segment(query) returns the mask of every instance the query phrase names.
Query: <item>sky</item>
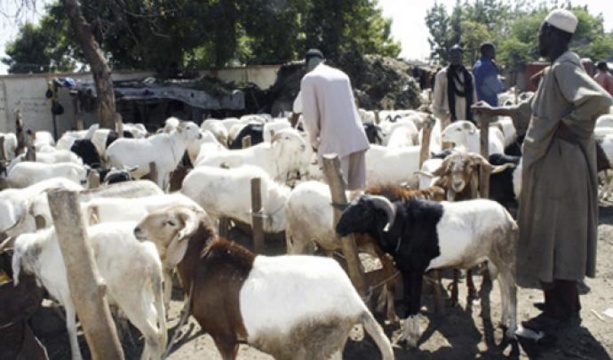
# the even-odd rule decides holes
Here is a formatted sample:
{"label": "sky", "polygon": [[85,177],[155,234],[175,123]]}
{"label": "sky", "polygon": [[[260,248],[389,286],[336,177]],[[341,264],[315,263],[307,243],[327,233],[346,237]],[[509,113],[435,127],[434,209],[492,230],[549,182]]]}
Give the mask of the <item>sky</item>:
{"label": "sky", "polygon": [[[427,40],[429,33],[425,23],[426,12],[434,5],[435,1],[444,4],[451,11],[457,0],[378,0],[384,16],[392,19],[392,36],[401,43],[402,49],[401,58],[425,60],[429,54],[429,45]],[[0,58],[5,57],[5,43],[15,39],[19,24],[26,21],[37,22],[41,15],[42,4],[51,0],[0,0]],[[603,13],[604,17],[604,26],[607,31],[613,30],[613,11],[606,8],[611,6],[611,0],[571,0],[574,5],[587,5],[590,13],[595,14]],[[38,11],[26,11],[16,19],[14,15],[17,11],[17,6],[23,1],[31,3],[36,2]],[[6,74],[7,70],[5,64],[0,64],[0,74]]]}

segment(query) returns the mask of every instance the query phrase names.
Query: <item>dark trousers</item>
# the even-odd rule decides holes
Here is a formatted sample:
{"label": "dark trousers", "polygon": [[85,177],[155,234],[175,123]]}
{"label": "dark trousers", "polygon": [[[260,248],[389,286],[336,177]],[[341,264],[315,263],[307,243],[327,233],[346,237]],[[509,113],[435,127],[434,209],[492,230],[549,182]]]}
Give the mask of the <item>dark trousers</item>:
{"label": "dark trousers", "polygon": [[577,286],[577,281],[573,280],[562,280],[554,279],[554,281],[549,283],[540,282],[544,292],[545,304],[545,313],[550,316],[557,319],[564,320],[568,319],[579,312],[581,308]]}

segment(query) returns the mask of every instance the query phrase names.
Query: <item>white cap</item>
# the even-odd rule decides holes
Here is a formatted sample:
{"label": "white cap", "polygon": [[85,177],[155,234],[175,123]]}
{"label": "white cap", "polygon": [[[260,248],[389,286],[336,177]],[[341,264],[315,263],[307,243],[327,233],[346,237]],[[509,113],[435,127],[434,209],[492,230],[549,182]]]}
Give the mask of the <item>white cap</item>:
{"label": "white cap", "polygon": [[577,27],[578,21],[577,17],[571,12],[567,10],[563,9],[555,9],[550,12],[545,19],[545,23],[546,22],[555,27],[559,29],[569,33],[574,34]]}

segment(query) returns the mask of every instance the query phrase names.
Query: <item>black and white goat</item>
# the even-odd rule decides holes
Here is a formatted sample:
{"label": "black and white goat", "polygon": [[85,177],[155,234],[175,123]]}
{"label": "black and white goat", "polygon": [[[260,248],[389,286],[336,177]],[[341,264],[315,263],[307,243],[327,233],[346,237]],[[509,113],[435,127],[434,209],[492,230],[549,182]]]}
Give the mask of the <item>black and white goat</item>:
{"label": "black and white goat", "polygon": [[404,292],[403,300],[407,306],[402,318],[406,318],[401,341],[405,341],[411,346],[416,346],[420,335],[418,320],[423,276],[425,272],[432,269],[449,268],[470,268],[488,259],[488,267],[492,280],[499,276],[502,307],[502,323],[509,321],[506,334],[509,338],[515,335],[516,319],[515,250],[518,228],[511,216],[501,205],[493,201],[480,199],[460,202],[444,202],[438,203],[426,200],[411,200],[407,202],[391,202],[384,197],[364,195],[351,203],[344,211],[336,227],[336,232],[341,236],[346,236],[351,233],[367,233],[379,242],[382,249],[393,257],[402,275]]}

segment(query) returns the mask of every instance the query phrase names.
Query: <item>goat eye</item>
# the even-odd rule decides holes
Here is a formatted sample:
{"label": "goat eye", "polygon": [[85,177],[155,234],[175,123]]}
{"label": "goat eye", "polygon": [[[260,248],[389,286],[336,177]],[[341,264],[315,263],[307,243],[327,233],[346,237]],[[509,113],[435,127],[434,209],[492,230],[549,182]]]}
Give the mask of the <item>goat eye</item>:
{"label": "goat eye", "polygon": [[172,226],[172,227],[176,226],[176,223],[174,221],[170,220],[169,219],[166,223],[170,226]]}

